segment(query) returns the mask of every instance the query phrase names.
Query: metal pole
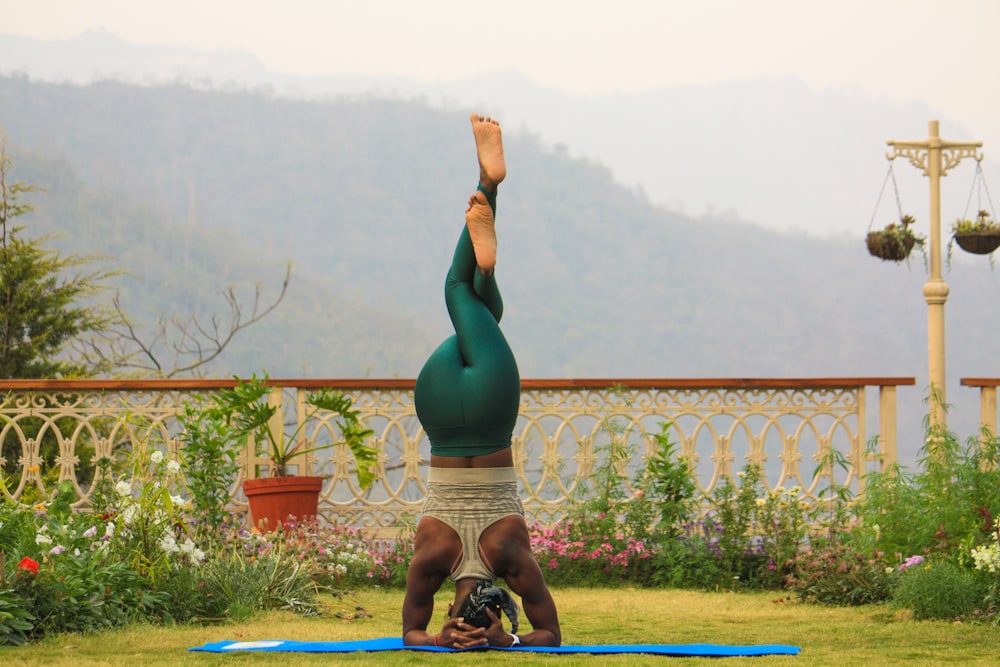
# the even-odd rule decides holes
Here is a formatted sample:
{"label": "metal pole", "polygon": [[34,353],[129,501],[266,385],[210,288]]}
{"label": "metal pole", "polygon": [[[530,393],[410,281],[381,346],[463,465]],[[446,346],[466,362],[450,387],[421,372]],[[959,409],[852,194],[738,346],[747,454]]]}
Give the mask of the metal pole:
{"label": "metal pole", "polygon": [[932,119],[929,123],[929,138],[925,141],[887,141],[893,150],[887,154],[887,158],[906,157],[913,166],[923,171],[930,181],[930,275],[922,290],[928,307],[928,367],[930,411],[929,416],[932,427],[946,428],[945,396],[946,384],[945,349],[945,325],[944,306],[950,291],[942,276],[942,261],[940,195],[940,179],[951,168],[967,157],[981,159],[976,150],[982,146],[982,142],[962,143],[941,140],[939,134],[939,122]]}
{"label": "metal pole", "polygon": [[945,405],[946,399],[945,326],[945,304],[950,290],[943,278],[941,256],[940,183],[942,172],[942,154],[938,120],[931,120],[929,124],[927,171],[930,183],[930,231],[929,235],[930,253],[930,275],[922,290],[928,307],[928,366],[930,410],[931,424],[944,427],[946,423]]}

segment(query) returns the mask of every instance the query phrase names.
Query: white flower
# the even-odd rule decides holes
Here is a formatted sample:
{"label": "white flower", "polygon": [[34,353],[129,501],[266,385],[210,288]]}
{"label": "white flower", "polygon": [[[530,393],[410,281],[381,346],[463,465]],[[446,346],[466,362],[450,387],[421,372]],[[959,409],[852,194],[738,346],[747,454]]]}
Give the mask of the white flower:
{"label": "white flower", "polygon": [[66,551],[66,546],[58,545],[49,550],[49,555],[55,556],[60,554]]}
{"label": "white flower", "polygon": [[115,522],[109,522],[106,526],[105,533],[105,538],[113,538],[115,531]]}
{"label": "white flower", "polygon": [[1000,572],[1000,544],[996,542],[988,545],[981,545],[974,548],[971,552],[974,564],[976,570],[985,571],[992,573]]}
{"label": "white flower", "polygon": [[191,554],[195,550],[196,546],[193,541],[188,537],[180,546],[180,551],[185,554]]}
{"label": "white flower", "polygon": [[168,471],[172,473],[176,473],[180,471],[181,465],[175,460],[170,460],[166,466]]}
{"label": "white flower", "polygon": [[92,538],[96,536],[97,530],[96,526],[92,526],[86,530],[82,535],[87,538]]}
{"label": "white flower", "polygon": [[181,506],[185,503],[185,499],[181,496],[176,496],[171,494],[170,497],[172,503],[177,506]]}
{"label": "white flower", "polygon": [[127,496],[131,495],[132,491],[131,484],[126,480],[120,480],[115,487],[116,492],[121,496]]}
{"label": "white flower", "polygon": [[121,513],[122,521],[126,526],[131,524],[134,520],[138,512],[137,508],[133,505],[128,505]]}
{"label": "white flower", "polygon": [[155,464],[161,463],[164,457],[163,452],[157,450],[152,453],[150,457],[151,461]]}
{"label": "white flower", "polygon": [[40,545],[45,544],[52,544],[52,538],[40,530],[36,535],[35,540],[36,544]]}
{"label": "white flower", "polygon": [[177,544],[173,535],[168,533],[161,539],[160,546],[163,551],[170,553],[176,553],[180,551],[180,548]]}

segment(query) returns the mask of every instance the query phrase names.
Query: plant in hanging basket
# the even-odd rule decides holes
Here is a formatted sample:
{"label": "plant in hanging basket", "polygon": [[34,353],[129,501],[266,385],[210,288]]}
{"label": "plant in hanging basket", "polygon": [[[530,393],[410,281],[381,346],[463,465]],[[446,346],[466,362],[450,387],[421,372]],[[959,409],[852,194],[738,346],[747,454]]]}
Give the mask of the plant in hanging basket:
{"label": "plant in hanging basket", "polygon": [[962,249],[974,254],[990,254],[1000,246],[1000,224],[991,219],[989,211],[980,210],[974,220],[958,219],[953,225],[953,239]]}
{"label": "plant in hanging basket", "polygon": [[883,230],[870,231],[866,238],[866,244],[870,254],[883,260],[899,262],[907,258],[914,247],[923,247],[926,239],[915,234],[909,227],[916,219],[909,215],[903,215],[899,223],[889,223]]}

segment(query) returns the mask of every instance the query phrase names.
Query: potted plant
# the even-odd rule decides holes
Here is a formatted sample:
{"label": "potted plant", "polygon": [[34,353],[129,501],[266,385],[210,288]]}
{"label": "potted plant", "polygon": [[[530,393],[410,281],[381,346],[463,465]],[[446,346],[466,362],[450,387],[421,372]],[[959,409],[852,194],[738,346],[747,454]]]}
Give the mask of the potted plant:
{"label": "potted plant", "polygon": [[[266,454],[272,463],[269,477],[244,480],[243,489],[249,503],[252,525],[268,530],[276,529],[290,516],[301,518],[316,515],[323,477],[289,475],[289,462],[298,456],[341,445],[349,447],[357,465],[358,482],[362,489],[369,487],[375,477],[372,468],[377,460],[377,450],[365,444],[365,439],[374,432],[364,427],[352,405],[352,399],[341,392],[325,389],[307,394],[306,402],[311,408],[293,430],[287,433],[277,407],[267,401],[271,391],[266,378],[259,378],[255,375],[249,379],[238,379],[235,387],[218,391],[208,412],[213,417],[225,421],[233,438],[245,447],[252,434],[258,452]],[[299,435],[310,418],[322,412],[333,413],[339,417],[335,422],[341,433],[342,440],[312,445]]]}
{"label": "potted plant", "polygon": [[870,254],[883,260],[899,262],[907,258],[915,246],[922,248],[925,242],[925,238],[917,235],[908,227],[916,221],[913,216],[903,215],[898,223],[889,223],[883,230],[870,231],[866,238],[866,244]]}
{"label": "potted plant", "polygon": [[962,249],[974,254],[990,254],[1000,246],[1000,224],[991,219],[989,211],[981,209],[974,220],[958,219],[953,225],[953,239]]}

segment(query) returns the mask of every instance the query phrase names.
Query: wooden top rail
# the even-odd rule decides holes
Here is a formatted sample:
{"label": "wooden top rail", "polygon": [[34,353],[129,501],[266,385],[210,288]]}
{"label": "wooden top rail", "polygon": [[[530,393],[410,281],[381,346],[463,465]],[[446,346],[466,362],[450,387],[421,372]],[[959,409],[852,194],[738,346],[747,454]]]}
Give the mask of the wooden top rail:
{"label": "wooden top rail", "polygon": [[[837,388],[867,386],[910,386],[916,383],[915,377],[846,377],[842,378],[644,378],[522,379],[522,389],[547,389],[612,388],[618,386],[641,389],[775,388],[811,388],[824,387]],[[0,390],[184,390],[191,391],[221,389],[235,386],[237,379],[16,379],[0,380]],[[415,379],[390,378],[386,379],[298,378],[274,378],[267,381],[269,386],[311,389],[329,388],[346,390],[375,388],[398,389],[412,389],[415,385]],[[1000,379],[966,379],[961,380],[963,385],[976,386],[998,386]]]}
{"label": "wooden top rail", "polygon": [[986,387],[996,387],[1000,386],[1000,378],[963,378],[959,381],[962,386],[979,387],[981,388]]}

